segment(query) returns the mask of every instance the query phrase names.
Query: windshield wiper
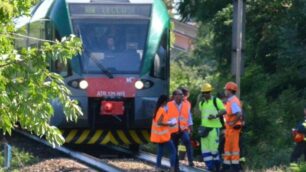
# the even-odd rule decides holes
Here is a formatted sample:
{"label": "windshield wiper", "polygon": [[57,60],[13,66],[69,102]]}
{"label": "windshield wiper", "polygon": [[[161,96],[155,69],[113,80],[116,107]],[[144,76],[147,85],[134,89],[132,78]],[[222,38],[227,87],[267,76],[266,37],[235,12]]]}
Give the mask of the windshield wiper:
{"label": "windshield wiper", "polygon": [[94,61],[97,67],[110,78],[112,78],[110,79],[114,78],[113,74],[102,65],[99,60],[94,57],[96,56],[92,56],[92,58],[90,55],[90,58]]}

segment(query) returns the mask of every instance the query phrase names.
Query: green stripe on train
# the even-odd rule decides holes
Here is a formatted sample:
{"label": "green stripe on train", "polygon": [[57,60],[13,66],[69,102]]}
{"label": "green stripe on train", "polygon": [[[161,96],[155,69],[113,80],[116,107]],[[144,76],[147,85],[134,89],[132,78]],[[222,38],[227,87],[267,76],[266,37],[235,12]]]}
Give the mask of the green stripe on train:
{"label": "green stripe on train", "polygon": [[155,55],[159,46],[160,41],[164,33],[167,29],[170,29],[170,18],[168,14],[167,8],[162,0],[155,0],[153,5],[152,14],[152,18],[150,26],[149,31],[148,37],[146,45],[147,48],[144,54],[144,58],[143,65],[141,71],[141,75],[139,76],[143,76],[147,74],[151,71],[152,66]]}

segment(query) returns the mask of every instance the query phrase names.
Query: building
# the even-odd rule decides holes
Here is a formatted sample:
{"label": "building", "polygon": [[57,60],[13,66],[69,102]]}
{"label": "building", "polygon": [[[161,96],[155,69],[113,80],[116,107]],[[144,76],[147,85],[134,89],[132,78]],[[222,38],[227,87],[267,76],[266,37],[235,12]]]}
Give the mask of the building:
{"label": "building", "polygon": [[175,26],[174,30],[175,38],[174,50],[177,51],[190,52],[192,49],[193,51],[194,46],[193,46],[196,39],[197,33],[197,26],[193,24],[189,24],[181,22],[175,19],[173,19],[174,24]]}

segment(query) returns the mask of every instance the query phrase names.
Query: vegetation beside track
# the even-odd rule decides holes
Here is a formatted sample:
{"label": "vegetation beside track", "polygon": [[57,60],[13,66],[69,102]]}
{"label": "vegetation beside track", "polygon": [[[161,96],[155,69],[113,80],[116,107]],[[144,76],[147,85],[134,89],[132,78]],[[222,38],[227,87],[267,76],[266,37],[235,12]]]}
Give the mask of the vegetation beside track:
{"label": "vegetation beside track", "polygon": [[[295,127],[297,122],[303,120],[303,108],[306,104],[306,57],[306,41],[305,23],[306,15],[306,2],[299,0],[290,0],[258,1],[246,0],[246,18],[245,55],[244,68],[241,80],[241,98],[244,103],[244,109],[246,117],[246,126],[243,133],[247,167],[253,170],[269,169],[278,166],[288,166],[291,152],[294,144],[291,138],[291,128]],[[196,95],[200,92],[201,83],[197,81],[209,81],[215,87],[214,94],[223,91],[224,84],[230,80],[235,81],[235,77],[231,75],[231,52],[233,0],[216,1],[212,0],[200,1],[183,0],[180,6],[181,14],[187,19],[191,18],[199,23],[199,31],[195,49],[193,53],[184,55],[172,62],[172,74],[171,78],[172,88],[177,86],[177,83],[187,85],[191,90],[191,100],[194,106]]]}

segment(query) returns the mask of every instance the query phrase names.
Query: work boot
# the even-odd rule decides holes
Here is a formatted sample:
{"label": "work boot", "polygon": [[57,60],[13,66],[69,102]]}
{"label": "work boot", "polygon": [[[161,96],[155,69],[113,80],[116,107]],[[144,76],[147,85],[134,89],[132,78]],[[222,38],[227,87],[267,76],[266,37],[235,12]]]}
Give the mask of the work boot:
{"label": "work boot", "polygon": [[189,162],[189,166],[192,167],[194,167],[194,163],[193,162]]}
{"label": "work boot", "polygon": [[223,164],[222,167],[221,172],[229,172],[230,170],[230,168],[231,166],[227,164]]}
{"label": "work boot", "polygon": [[215,172],[221,172],[221,163],[220,162],[216,162],[215,165]]}
{"label": "work boot", "polygon": [[240,170],[241,169],[239,164],[235,164],[233,165],[232,163],[232,171],[235,172],[239,172]]}
{"label": "work boot", "polygon": [[204,171],[207,172],[214,172],[212,171],[206,167],[204,167]]}

